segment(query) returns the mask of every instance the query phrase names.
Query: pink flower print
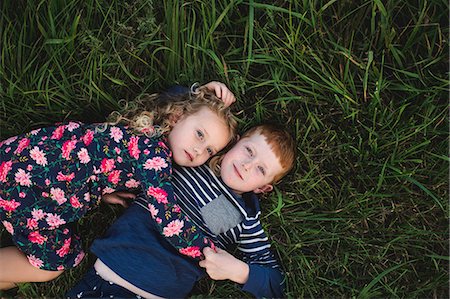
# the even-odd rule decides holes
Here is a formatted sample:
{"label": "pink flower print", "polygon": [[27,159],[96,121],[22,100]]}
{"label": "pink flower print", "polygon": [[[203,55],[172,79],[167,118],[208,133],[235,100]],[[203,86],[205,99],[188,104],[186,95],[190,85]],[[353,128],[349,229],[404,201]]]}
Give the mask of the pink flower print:
{"label": "pink flower print", "polygon": [[47,159],[45,156],[45,153],[39,149],[40,148],[36,146],[31,150],[30,151],[30,157],[39,165],[45,166],[48,164]]}
{"label": "pink flower print", "polygon": [[178,249],[181,254],[189,256],[193,258],[202,256],[201,255],[200,248],[196,246],[190,246],[190,247]]}
{"label": "pink flower print", "polygon": [[113,138],[116,143],[119,143],[120,141],[123,137],[123,133],[121,129],[117,127],[113,126],[110,130],[110,137]]}
{"label": "pink flower print", "polygon": [[7,162],[2,162],[0,165],[0,181],[2,182],[6,182],[6,178],[9,172],[12,168],[12,161],[5,161]]}
{"label": "pink flower print", "polygon": [[84,142],[85,146],[89,146],[89,145],[92,141],[93,140],[94,132],[90,130],[87,130],[85,134],[85,136],[84,134],[82,138],[81,136],[81,140]]}
{"label": "pink flower print", "polygon": [[29,240],[33,243],[39,244],[43,244],[46,240],[47,242],[47,237],[40,235],[39,231],[32,231],[28,236],[28,240]]}
{"label": "pink flower print", "polygon": [[180,207],[179,206],[175,204],[172,209],[172,211],[176,213],[180,213],[181,211]]}
{"label": "pink flower print", "polygon": [[51,138],[52,139],[54,139],[58,140],[62,138],[65,128],[65,126],[63,125],[58,127],[53,131]]}
{"label": "pink flower print", "polygon": [[126,180],[125,187],[132,189],[133,188],[138,188],[140,186],[140,182],[135,180],[136,179],[131,179],[127,181]]}
{"label": "pink flower print", "polygon": [[65,269],[64,265],[59,265],[57,268],[58,271],[64,270]]}
{"label": "pink flower print", "polygon": [[61,225],[65,224],[67,222],[63,219],[61,219],[59,215],[51,213],[47,213],[46,217],[46,221],[47,223],[50,227],[49,229],[53,229],[57,228]]}
{"label": "pink flower print", "polygon": [[68,254],[69,252],[71,242],[71,238],[67,238],[69,239],[64,240],[64,245],[59,249],[55,252],[61,257],[62,257]]}
{"label": "pink flower print", "polygon": [[20,198],[25,198],[26,197],[26,193],[24,192],[20,192],[19,195]]}
{"label": "pink flower print", "polygon": [[47,180],[46,178],[45,183],[48,187],[49,186],[51,182],[48,178]]}
{"label": "pink flower print", "polygon": [[41,129],[40,128],[38,129],[32,130],[30,133],[33,135],[37,135],[40,131]]}
{"label": "pink flower print", "polygon": [[18,137],[16,136],[12,136],[14,137],[11,137],[1,142],[0,141],[0,146],[5,145],[9,145],[15,141],[15,139],[16,141]]}
{"label": "pink flower print", "polygon": [[20,184],[18,185],[30,187],[32,184],[31,178],[31,174],[27,172],[26,172],[22,169],[19,168],[17,172],[15,174],[15,181]]}
{"label": "pink flower print", "polygon": [[71,152],[76,146],[75,146],[77,142],[76,140],[69,140],[64,142],[61,151],[62,149],[62,157],[66,159],[66,160],[70,160],[70,156]]}
{"label": "pink flower print", "polygon": [[28,218],[27,220],[27,224],[26,227],[31,230],[37,227],[37,223],[38,224],[36,220],[32,218]]}
{"label": "pink flower print", "polygon": [[110,172],[111,171],[115,168],[115,160],[113,159],[108,159],[104,158],[101,162],[101,166],[100,168],[101,172],[106,173]]}
{"label": "pink flower print", "polygon": [[19,142],[19,144],[17,148],[14,152],[14,154],[20,154],[23,150],[24,149],[30,144],[30,139],[26,138],[22,138]]}
{"label": "pink flower print", "polygon": [[119,170],[115,170],[111,172],[108,176],[108,181],[116,185],[119,183],[120,179],[120,173],[123,171]]}
{"label": "pink flower print", "polygon": [[67,128],[69,132],[71,132],[75,129],[81,126],[78,123],[74,122],[70,122],[66,125],[66,129]]}
{"label": "pink flower print", "polygon": [[107,194],[115,192],[115,189],[109,187],[105,187],[102,191],[103,196],[105,194]]}
{"label": "pink flower print", "polygon": [[120,154],[121,152],[121,150],[117,147],[115,147],[114,150],[116,153],[116,154]]}
{"label": "pink flower print", "polygon": [[139,137],[135,136],[132,136],[130,139],[128,146],[128,150],[130,154],[130,156],[136,159],[138,159],[141,151],[139,150],[138,145]]}
{"label": "pink flower print", "polygon": [[83,207],[82,206],[79,201],[78,197],[74,195],[75,196],[70,197],[70,202],[72,206],[72,207],[77,208]]}
{"label": "pink flower print", "polygon": [[168,165],[164,159],[160,157],[155,157],[151,159],[148,159],[144,164],[144,169],[148,170],[152,170],[153,169],[157,171],[161,171],[163,169],[161,168],[166,168]]}
{"label": "pink flower print", "polygon": [[50,196],[49,193],[44,191],[44,192],[41,193],[42,197],[49,197]]}
{"label": "pink flower print", "polygon": [[58,188],[54,188],[52,187],[50,191],[51,196],[53,200],[56,200],[59,205],[60,205],[67,201],[67,200],[65,197],[64,191],[62,189]]}
{"label": "pink flower print", "polygon": [[42,267],[44,263],[43,262],[42,260],[38,258],[33,255],[29,255],[28,257],[27,255],[28,260],[32,266],[37,267],[35,268],[39,268]]}
{"label": "pink flower print", "polygon": [[80,263],[84,257],[85,255],[84,251],[81,251],[76,257],[74,261],[74,263],[73,267],[75,267],[80,264]]}
{"label": "pink flower print", "polygon": [[118,156],[120,157],[117,157],[117,161],[118,163],[122,163],[123,160],[122,157]]}
{"label": "pink flower print", "polygon": [[33,167],[30,163],[28,166],[27,164],[27,171],[32,171]]}
{"label": "pink flower print", "polygon": [[164,142],[160,141],[158,142],[158,146],[162,148],[167,150],[168,148],[166,144]]}
{"label": "pink flower print", "polygon": [[150,196],[154,197],[157,201],[158,203],[162,203],[164,204],[168,203],[167,197],[168,195],[166,191],[158,187],[149,187],[147,191],[147,195]]}
{"label": "pink flower print", "polygon": [[9,147],[5,149],[5,153],[9,153],[11,149],[11,147]]}
{"label": "pink flower print", "polygon": [[143,151],[144,155],[147,155],[145,156],[149,155],[150,151],[147,149],[146,149]]}
{"label": "pink flower print", "polygon": [[45,213],[40,209],[36,209],[34,208],[32,212],[31,213],[31,214],[33,218],[34,219],[38,221],[39,220],[43,219],[45,217]]}
{"label": "pink flower print", "polygon": [[2,223],[7,231],[12,235],[14,234],[14,230],[12,224],[10,222],[6,221],[2,221]]}
{"label": "pink flower print", "polygon": [[88,192],[84,194],[84,201],[89,202],[90,202],[90,193]]}
{"label": "pink flower print", "polygon": [[170,222],[167,226],[163,228],[163,234],[167,237],[171,237],[174,235],[179,235],[180,232],[182,232],[182,229],[184,225],[184,222],[177,219]]}
{"label": "pink flower print", "polygon": [[91,160],[88,152],[86,148],[83,148],[79,151],[78,151],[77,155],[81,163],[86,164],[90,162]]}
{"label": "pink flower print", "polygon": [[65,175],[61,172],[59,172],[57,176],[57,180],[60,181],[65,181],[69,182],[72,181],[75,176],[75,173],[71,173],[67,175]]}
{"label": "pink flower print", "polygon": [[158,217],[155,219],[156,223],[161,224],[162,223],[162,219]]}
{"label": "pink flower print", "polygon": [[7,201],[9,200],[5,200],[0,197],[0,208],[1,208],[8,212],[12,212],[16,210],[17,207],[21,205],[21,203],[20,202],[16,202],[14,199]]}
{"label": "pink flower print", "polygon": [[155,206],[151,204],[148,204],[149,212],[150,210],[151,216],[154,220],[155,219],[157,214],[158,214],[159,210],[155,208]]}

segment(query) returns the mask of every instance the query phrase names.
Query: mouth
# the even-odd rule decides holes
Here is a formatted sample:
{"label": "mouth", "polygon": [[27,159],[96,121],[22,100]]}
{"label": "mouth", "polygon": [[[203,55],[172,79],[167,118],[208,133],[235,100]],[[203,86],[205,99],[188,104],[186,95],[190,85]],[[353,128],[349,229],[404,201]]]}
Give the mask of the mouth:
{"label": "mouth", "polygon": [[233,167],[236,174],[242,181],[243,179],[243,178],[240,173],[236,166],[233,164]]}
{"label": "mouth", "polygon": [[192,162],[193,161],[193,157],[190,153],[185,150],[184,152],[185,152],[187,158]]}

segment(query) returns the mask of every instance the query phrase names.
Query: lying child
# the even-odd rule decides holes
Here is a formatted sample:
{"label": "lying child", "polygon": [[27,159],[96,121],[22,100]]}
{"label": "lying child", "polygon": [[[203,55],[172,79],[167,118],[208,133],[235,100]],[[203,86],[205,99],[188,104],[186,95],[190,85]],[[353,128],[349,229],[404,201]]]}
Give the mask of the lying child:
{"label": "lying child", "polygon": [[[163,215],[169,206],[165,204],[165,194],[170,198],[173,191],[170,180],[171,170],[171,157],[178,165],[199,166],[227,145],[234,137],[235,122],[231,113],[209,89],[220,90],[220,85],[214,84],[199,88],[195,93],[175,97],[166,105],[147,111],[143,109],[127,112],[132,118],[120,118],[128,125],[107,123],[97,124],[70,123],[35,130],[28,133],[12,137],[0,143],[0,220],[12,237],[15,246],[0,248],[0,289],[12,288],[17,282],[35,282],[52,280],[64,271],[77,266],[84,256],[81,244],[81,239],[74,226],[89,210],[98,206],[102,195],[119,190],[127,190],[131,188],[141,188],[146,201],[157,207]],[[172,235],[167,237],[175,247],[186,249],[202,239],[193,240]],[[175,222],[166,217],[159,223],[159,231],[172,229],[172,224],[184,219],[182,213],[177,213]],[[183,230],[196,229],[186,220]],[[160,95],[152,95],[152,99],[156,101]]]}
{"label": "lying child", "polygon": [[[210,237],[219,248],[212,250],[206,243],[203,251],[205,258],[199,263],[180,254],[158,232],[154,223],[162,220],[157,218],[149,219],[148,214],[156,215],[154,206],[139,197],[110,228],[105,237],[95,240],[91,249],[98,258],[93,267],[79,283],[68,292],[68,296],[73,298],[104,297],[143,297],[147,298],[168,297],[186,297],[198,279],[205,275],[203,267],[212,279],[228,279],[243,285],[242,289],[251,293],[257,297],[283,297],[283,276],[279,266],[270,248],[270,244],[260,222],[260,211],[257,194],[271,191],[274,183],[280,180],[293,166],[295,159],[294,141],[285,131],[270,125],[262,125],[251,129],[225,154],[211,162],[212,168],[205,166],[191,168],[175,167],[172,178],[174,189],[179,204],[174,209],[180,209],[206,235]],[[224,250],[237,249],[240,260]],[[192,257],[198,257],[201,248],[192,249]],[[110,194],[105,196],[120,198],[119,194]],[[219,177],[214,174],[213,170],[218,172]]]}

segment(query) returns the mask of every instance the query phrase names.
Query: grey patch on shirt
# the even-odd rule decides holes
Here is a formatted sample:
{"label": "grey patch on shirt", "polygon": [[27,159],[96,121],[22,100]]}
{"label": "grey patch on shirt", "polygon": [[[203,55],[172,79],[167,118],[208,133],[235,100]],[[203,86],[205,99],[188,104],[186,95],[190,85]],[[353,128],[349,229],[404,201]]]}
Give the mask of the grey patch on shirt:
{"label": "grey patch on shirt", "polygon": [[217,235],[225,232],[241,223],[244,217],[240,212],[224,195],[220,195],[219,197],[213,200],[201,208],[201,214],[206,225],[213,234]]}

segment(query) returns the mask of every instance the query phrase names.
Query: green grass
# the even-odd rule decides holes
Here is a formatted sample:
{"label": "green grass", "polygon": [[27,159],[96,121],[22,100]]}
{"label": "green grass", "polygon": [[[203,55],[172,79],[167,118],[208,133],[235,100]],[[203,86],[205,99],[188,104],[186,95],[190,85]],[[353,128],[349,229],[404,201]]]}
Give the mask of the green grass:
{"label": "green grass", "polygon": [[[153,1],[149,0],[121,1],[89,0],[29,1],[0,1],[0,140],[37,127],[65,120],[103,121],[110,111],[118,108],[120,99],[131,99],[143,92],[159,91],[171,85],[219,80],[228,84],[239,98],[235,108],[241,118],[241,130],[268,119],[286,125],[297,140],[298,158],[295,170],[278,186],[277,191],[262,199],[264,215],[263,221],[286,272],[288,297],[327,297],[362,298],[383,297],[434,298],[447,297],[449,292],[448,117],[448,38],[448,2],[435,0],[313,1]],[[78,268],[49,283],[20,285],[18,297],[61,297],[93,261],[91,256]],[[81,222],[88,241],[101,234],[120,210],[104,206]],[[193,297],[240,297],[247,296],[231,283],[204,280],[194,290]]]}

